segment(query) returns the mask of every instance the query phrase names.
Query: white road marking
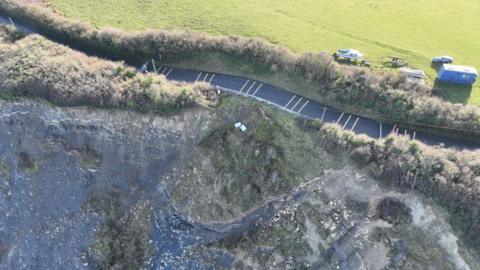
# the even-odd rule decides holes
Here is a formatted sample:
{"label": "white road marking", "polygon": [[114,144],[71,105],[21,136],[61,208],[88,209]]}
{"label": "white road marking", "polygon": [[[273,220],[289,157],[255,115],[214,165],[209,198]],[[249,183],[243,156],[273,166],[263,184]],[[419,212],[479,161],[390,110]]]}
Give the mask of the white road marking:
{"label": "white road marking", "polygon": [[291,110],[294,111],[294,110],[297,106],[303,99],[304,98],[300,98],[295,104],[292,108]]}
{"label": "white road marking", "polygon": [[209,73],[206,73],[205,77],[203,79],[204,82],[207,80]]}
{"label": "white road marking", "polygon": [[200,78],[202,74],[202,72],[200,72],[195,81],[197,82]]}
{"label": "white road marking", "polygon": [[343,124],[343,129],[345,129],[352,116],[353,115],[349,115],[349,116],[346,121],[344,125]]}
{"label": "white road marking", "polygon": [[326,107],[325,106],[322,114],[321,121],[322,122],[323,122],[326,111]]}
{"label": "white road marking", "polygon": [[288,103],[284,106],[285,108],[289,106],[288,105],[296,98],[296,95],[294,95]]}
{"label": "white road marking", "polygon": [[214,73],[208,82],[209,83],[211,83],[213,80],[215,76],[215,75]]}
{"label": "white road marking", "polygon": [[298,113],[302,113],[301,112],[310,101],[311,100],[307,100],[307,102],[305,102],[298,112]]}
{"label": "white road marking", "polygon": [[358,116],[354,123],[351,129],[349,130],[353,131],[357,124],[360,118]]}
{"label": "white road marking", "polygon": [[251,89],[255,86],[256,82],[254,81],[245,93],[248,94]]}
{"label": "white road marking", "polygon": [[344,115],[345,113],[342,112],[342,114],[340,116],[337,120],[336,124],[340,124],[339,123]]}
{"label": "white road marking", "polygon": [[147,61],[143,64],[142,68],[144,72],[148,73],[148,67],[149,61]]}
{"label": "white road marking", "polygon": [[153,68],[155,73],[157,73],[157,70],[153,57],[151,61],[152,61]]}
{"label": "white road marking", "polygon": [[394,125],[390,133],[393,134],[391,133],[395,133],[396,127],[396,125]]}
{"label": "white road marking", "polygon": [[241,93],[243,90],[250,81],[251,80],[247,80],[244,84],[240,90]]}
{"label": "white road marking", "polygon": [[263,85],[263,83],[261,83],[256,89],[253,93],[252,95],[254,96],[260,89]]}
{"label": "white road marking", "polygon": [[165,74],[166,78],[173,70],[173,68],[169,68],[171,69]]}
{"label": "white road marking", "polygon": [[382,137],[383,133],[382,135],[382,122],[380,122],[380,130],[379,128],[380,135],[379,133],[380,137],[378,138],[382,139],[383,135]]}

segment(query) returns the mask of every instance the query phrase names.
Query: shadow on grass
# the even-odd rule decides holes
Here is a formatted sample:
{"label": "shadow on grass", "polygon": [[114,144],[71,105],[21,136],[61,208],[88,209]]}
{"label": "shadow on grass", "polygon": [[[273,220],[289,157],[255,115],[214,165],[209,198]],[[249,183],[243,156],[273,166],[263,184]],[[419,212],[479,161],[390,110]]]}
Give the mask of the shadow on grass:
{"label": "shadow on grass", "polygon": [[[342,65],[359,66],[361,66],[360,67],[365,65],[363,61],[365,61],[363,60],[356,60],[356,61],[345,59],[335,59],[336,62]],[[364,60],[366,61],[368,64],[368,61]]]}
{"label": "shadow on grass", "polygon": [[434,63],[432,62],[430,66],[430,67],[436,71],[438,73],[439,70],[441,69],[442,65],[441,63]]}
{"label": "shadow on grass", "polygon": [[[472,89],[473,89],[472,85],[464,85],[445,82],[440,81],[437,79],[435,79],[433,86],[432,94],[442,98],[453,103],[460,103],[464,104],[468,103],[472,93]],[[438,73],[442,66],[442,64],[432,62],[430,66],[433,69]]]}
{"label": "shadow on grass", "polygon": [[450,83],[442,82],[437,79],[435,79],[432,92],[433,94],[453,103],[460,103],[467,104],[471,96],[472,90],[472,85],[463,85]]}

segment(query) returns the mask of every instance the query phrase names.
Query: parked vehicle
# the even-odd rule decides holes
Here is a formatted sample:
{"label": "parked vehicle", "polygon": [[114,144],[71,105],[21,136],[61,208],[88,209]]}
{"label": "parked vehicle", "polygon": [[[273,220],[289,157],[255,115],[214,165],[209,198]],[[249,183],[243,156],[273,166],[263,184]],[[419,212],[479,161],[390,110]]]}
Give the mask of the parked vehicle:
{"label": "parked vehicle", "polygon": [[440,81],[458,84],[469,85],[474,84],[478,76],[478,73],[476,69],[472,67],[447,64],[443,64],[437,75],[438,80]]}
{"label": "parked vehicle", "polygon": [[370,62],[366,61],[367,60],[362,60],[359,64],[360,66],[365,67],[371,67],[371,66]]}
{"label": "parked vehicle", "polygon": [[432,63],[439,64],[449,64],[453,63],[453,57],[449,56],[437,56],[432,59]]}
{"label": "parked vehicle", "polygon": [[423,82],[425,77],[425,75],[424,71],[420,70],[413,69],[405,67],[401,67],[403,68],[400,68],[400,72],[406,75],[408,80]]}
{"label": "parked vehicle", "polygon": [[408,66],[408,61],[399,57],[395,56],[386,56],[387,60],[383,61],[382,60],[382,65],[393,68],[405,67]]}
{"label": "parked vehicle", "polygon": [[356,61],[362,58],[363,56],[363,54],[357,50],[349,49],[341,49],[339,50],[333,54],[333,56],[336,60],[341,59],[349,60],[352,61]]}

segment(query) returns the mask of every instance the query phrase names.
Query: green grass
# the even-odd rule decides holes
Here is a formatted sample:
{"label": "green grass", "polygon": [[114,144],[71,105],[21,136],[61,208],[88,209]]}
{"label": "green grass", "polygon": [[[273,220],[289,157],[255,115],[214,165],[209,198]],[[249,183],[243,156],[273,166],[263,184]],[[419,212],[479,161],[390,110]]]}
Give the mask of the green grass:
{"label": "green grass", "polygon": [[[480,67],[480,2],[469,0],[392,0],[388,1],[374,0],[346,0],[330,1],[308,0],[205,0],[200,2],[195,0],[101,0],[48,0],[51,6],[68,17],[77,18],[88,21],[99,27],[111,26],[129,30],[141,30],[151,28],[162,28],[171,29],[186,28],[216,34],[229,34],[265,38],[273,42],[285,45],[296,51],[327,51],[332,52],[338,48],[349,47],[361,50],[372,63],[380,65],[385,56],[396,55],[407,59],[412,67],[422,69],[427,72],[429,83],[433,84],[436,73],[429,63],[432,56],[447,54],[455,57],[455,63]],[[472,88],[452,87],[444,87],[443,96],[453,102],[461,102],[480,105],[480,82]]]}

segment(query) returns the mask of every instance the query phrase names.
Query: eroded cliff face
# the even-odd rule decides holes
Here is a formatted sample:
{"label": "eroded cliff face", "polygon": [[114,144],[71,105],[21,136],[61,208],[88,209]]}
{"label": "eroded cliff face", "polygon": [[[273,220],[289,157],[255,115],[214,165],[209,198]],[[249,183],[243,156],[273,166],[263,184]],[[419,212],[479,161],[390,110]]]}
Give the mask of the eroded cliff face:
{"label": "eroded cliff face", "polygon": [[[0,101],[0,212],[0,269],[135,269],[139,268],[174,269],[374,269],[392,268],[413,269],[477,269],[478,265],[470,251],[463,246],[447,223],[445,213],[415,194],[397,192],[379,184],[359,169],[351,167],[341,153],[328,153],[320,147],[315,136],[302,130],[292,118],[268,107],[236,98],[225,98],[219,108],[214,110],[201,109],[189,110],[175,116],[163,117],[150,114],[80,108],[59,108],[43,103],[21,100],[12,102]],[[237,120],[245,123],[248,129],[244,133],[232,126]]]}
{"label": "eroded cliff face", "polygon": [[73,269],[111,262],[129,266],[117,257],[129,253],[131,247],[122,247],[132,243],[137,251],[136,265],[141,265],[151,253],[151,217],[154,210],[158,211],[159,207],[171,207],[170,199],[157,190],[163,186],[159,180],[189,157],[190,153],[201,130],[201,122],[209,117],[209,111],[192,112],[173,117],[165,118],[114,111],[91,110],[82,108],[76,109],[58,109],[42,103],[27,102],[1,103],[0,140],[2,182],[2,193],[0,205],[4,214],[0,220],[3,229],[0,233],[4,249],[2,256],[2,266],[6,269],[45,269],[66,268]]}

